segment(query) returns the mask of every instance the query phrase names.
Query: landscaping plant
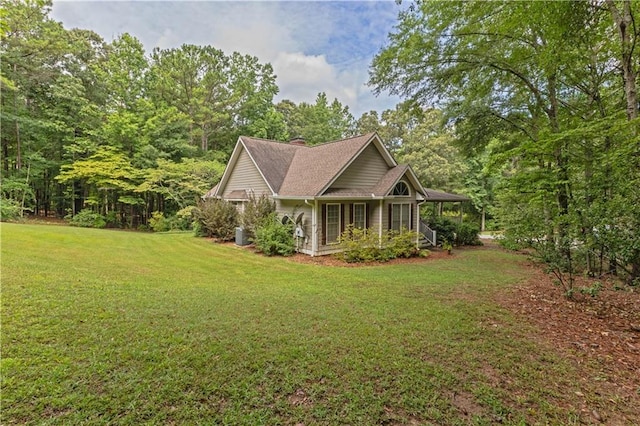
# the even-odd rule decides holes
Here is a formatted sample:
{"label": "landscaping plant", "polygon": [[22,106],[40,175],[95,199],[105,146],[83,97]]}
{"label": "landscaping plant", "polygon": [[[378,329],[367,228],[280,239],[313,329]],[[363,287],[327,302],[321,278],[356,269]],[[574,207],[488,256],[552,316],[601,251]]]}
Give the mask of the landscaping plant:
{"label": "landscaping plant", "polygon": [[270,213],[255,230],[255,236],[254,240],[256,248],[267,256],[279,255],[284,256],[288,256],[294,253],[295,249],[295,244],[293,235],[294,225],[289,221],[283,224],[276,213]]}
{"label": "landscaping plant", "polygon": [[198,208],[193,210],[195,221],[195,231],[196,235],[201,236],[217,238],[223,241],[230,241],[234,239],[235,235],[235,229],[238,224],[238,213],[236,207],[232,204],[224,200],[216,199],[208,199],[200,202]]}

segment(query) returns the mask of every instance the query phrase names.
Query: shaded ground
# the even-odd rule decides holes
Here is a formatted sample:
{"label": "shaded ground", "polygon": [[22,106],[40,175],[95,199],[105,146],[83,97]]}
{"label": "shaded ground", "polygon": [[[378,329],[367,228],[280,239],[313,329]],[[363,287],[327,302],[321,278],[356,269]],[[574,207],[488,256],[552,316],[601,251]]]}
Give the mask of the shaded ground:
{"label": "shaded ground", "polygon": [[[582,391],[566,390],[576,394],[583,402],[581,410],[586,417],[607,424],[640,424],[640,289],[626,286],[614,281],[598,280],[579,277],[573,287],[578,290],[571,301],[564,296],[561,286],[554,284],[553,277],[544,273],[539,265],[527,261],[524,266],[530,270],[530,279],[508,291],[496,295],[496,301],[533,327],[530,338],[538,341],[544,346],[554,348],[573,364],[580,376],[580,382],[575,385]],[[603,287],[595,297],[580,292],[580,288],[592,288],[598,281]],[[607,403],[595,402],[596,398]]]}

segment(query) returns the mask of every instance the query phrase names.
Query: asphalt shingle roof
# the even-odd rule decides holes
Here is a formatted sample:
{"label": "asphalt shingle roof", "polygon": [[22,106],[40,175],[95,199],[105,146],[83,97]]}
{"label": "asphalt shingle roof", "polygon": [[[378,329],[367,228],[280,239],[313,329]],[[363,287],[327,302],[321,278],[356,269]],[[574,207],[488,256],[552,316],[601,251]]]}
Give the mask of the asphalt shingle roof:
{"label": "asphalt shingle roof", "polygon": [[300,146],[296,153],[278,193],[282,196],[318,196],[341,171],[345,168],[358,152],[368,144],[374,135],[373,132],[362,136],[336,141],[310,147]]}
{"label": "asphalt shingle roof", "polygon": [[[369,188],[356,188],[326,189],[330,184],[340,175],[356,156],[360,152],[373,140],[375,133],[369,133],[364,135],[313,146],[309,146],[241,136],[240,140],[273,191],[281,197],[315,197],[320,196],[353,197],[386,196],[397,181],[410,171],[409,165],[398,165],[390,168],[377,184]],[[468,201],[464,196],[426,189],[426,201]],[[204,197],[212,196],[217,192],[219,185],[215,185]],[[234,191],[235,198],[242,198],[238,191]]]}

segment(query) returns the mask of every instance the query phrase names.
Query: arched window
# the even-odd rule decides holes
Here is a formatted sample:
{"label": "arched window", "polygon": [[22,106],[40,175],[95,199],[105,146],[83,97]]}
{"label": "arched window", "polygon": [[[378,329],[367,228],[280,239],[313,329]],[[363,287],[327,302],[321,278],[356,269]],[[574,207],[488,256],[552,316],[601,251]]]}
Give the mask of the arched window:
{"label": "arched window", "polygon": [[407,184],[403,181],[399,181],[395,186],[392,192],[392,195],[397,196],[409,196],[410,194],[409,188]]}

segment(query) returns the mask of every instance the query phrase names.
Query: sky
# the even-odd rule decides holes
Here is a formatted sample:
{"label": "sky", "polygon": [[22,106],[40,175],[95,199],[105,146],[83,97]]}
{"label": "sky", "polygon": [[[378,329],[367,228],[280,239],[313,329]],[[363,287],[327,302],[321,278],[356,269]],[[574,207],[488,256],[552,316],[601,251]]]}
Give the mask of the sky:
{"label": "sky", "polygon": [[297,103],[306,102],[313,103],[319,92],[325,92],[330,102],[336,97],[358,119],[362,113],[372,110],[380,112],[394,107],[400,100],[385,93],[375,96],[367,84],[369,67],[373,58],[387,42],[387,35],[392,32],[401,7],[394,0],[362,1],[110,1],[54,1],[50,17],[61,22],[66,29],[77,28],[92,30],[110,42],[123,33],[129,33],[140,40],[149,54],[153,48],[176,48],[184,44],[209,45],[230,54],[235,51],[257,57],[263,63],[272,63],[280,91],[275,100],[289,99]]}

